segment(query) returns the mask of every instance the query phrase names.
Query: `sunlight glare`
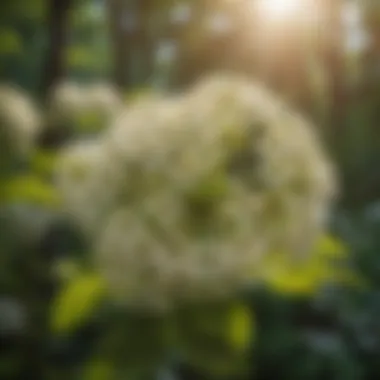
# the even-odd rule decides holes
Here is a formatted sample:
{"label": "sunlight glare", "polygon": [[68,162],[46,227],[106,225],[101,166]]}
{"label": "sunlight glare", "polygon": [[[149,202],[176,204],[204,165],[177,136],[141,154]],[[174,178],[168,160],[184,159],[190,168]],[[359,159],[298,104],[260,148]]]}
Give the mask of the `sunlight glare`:
{"label": "sunlight glare", "polygon": [[304,0],[258,0],[257,4],[259,12],[265,20],[278,21],[286,21],[295,17],[299,16],[305,6]]}

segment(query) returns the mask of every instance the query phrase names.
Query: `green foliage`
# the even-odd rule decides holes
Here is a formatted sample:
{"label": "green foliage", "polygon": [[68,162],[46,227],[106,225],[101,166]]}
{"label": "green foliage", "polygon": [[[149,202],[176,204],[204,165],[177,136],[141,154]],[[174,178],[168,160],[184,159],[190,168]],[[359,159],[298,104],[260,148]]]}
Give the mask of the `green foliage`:
{"label": "green foliage", "polygon": [[[106,70],[108,63],[108,55],[101,52],[99,52],[99,48],[95,47],[87,46],[84,44],[82,45],[74,46],[70,46],[66,53],[66,62],[71,71],[75,73],[81,73],[87,76],[91,74],[95,77],[102,77]],[[95,60],[93,59],[95,56],[99,57]]]}
{"label": "green foliage", "polygon": [[45,14],[45,9],[47,2],[46,0],[13,0],[11,1],[7,0],[2,7],[2,16],[10,18],[14,18],[23,19],[30,22],[41,22],[43,17]]}
{"label": "green foliage", "polygon": [[16,56],[20,54],[23,48],[23,43],[19,35],[16,30],[4,29],[0,29],[0,56]]}
{"label": "green foliage", "polygon": [[94,376],[90,373],[95,373],[95,369],[97,365],[101,366],[107,375],[114,374],[123,374],[128,378],[144,378],[144,376],[151,377],[166,360],[171,337],[170,332],[170,326],[167,319],[159,315],[142,312],[132,312],[120,309],[111,315],[108,327],[102,332],[102,336],[97,347],[93,350],[94,354],[88,363],[85,369],[86,376]]}
{"label": "green foliage", "polygon": [[222,378],[228,375],[236,376],[244,372],[247,367],[247,355],[255,335],[254,320],[250,310],[243,304],[236,302],[230,302],[223,304],[217,304],[193,305],[189,308],[180,310],[170,315],[151,314],[144,312],[132,312],[120,309],[111,318],[109,327],[100,341],[92,357],[85,366],[83,378],[90,380],[103,379],[116,379],[118,374],[123,374],[131,378],[150,378],[171,356],[173,352],[175,356],[179,354],[183,361],[204,373],[217,378]]}
{"label": "green foliage", "polygon": [[92,54],[87,51],[86,51],[84,47],[71,47],[67,54],[67,62],[71,67],[80,68],[92,66],[91,65],[93,61],[93,57]]}
{"label": "green foliage", "polygon": [[24,175],[11,178],[2,184],[0,192],[0,201],[4,203],[20,203],[33,204],[39,206],[51,208],[57,208],[60,204],[60,198],[55,188],[49,182],[45,181],[34,175]]}
{"label": "green foliage", "polygon": [[56,298],[52,307],[51,322],[51,328],[54,333],[65,334],[70,333],[87,320],[86,319],[90,318],[103,298],[105,289],[103,281],[98,275],[91,273],[80,273],[65,284]]}
{"label": "green foliage", "polygon": [[184,358],[187,363],[203,372],[208,373],[218,378],[222,378],[226,376],[235,376],[242,373],[246,367],[247,363],[247,353],[255,337],[253,317],[250,311],[245,305],[235,302],[229,302],[220,304],[193,305],[190,307],[179,311],[175,319],[175,324],[177,335],[179,349]]}
{"label": "green foliage", "polygon": [[269,288],[280,294],[288,294],[291,296],[310,296],[317,293],[322,287],[329,283],[334,283],[347,286],[362,286],[363,284],[359,276],[350,269],[347,265],[348,251],[342,242],[331,236],[323,236],[316,244],[310,257],[297,262],[292,261],[287,255],[281,254],[274,254],[270,256],[268,260],[264,260],[263,264],[256,271],[262,272],[264,281]]}
{"label": "green foliage", "polygon": [[81,378],[84,380],[111,380],[116,378],[116,374],[117,372],[112,362],[108,362],[101,358],[101,359],[90,361],[85,367]]}
{"label": "green foliage", "polygon": [[30,166],[30,170],[40,177],[48,179],[54,174],[57,156],[57,153],[51,150],[46,150],[38,149],[35,153],[31,158]]}

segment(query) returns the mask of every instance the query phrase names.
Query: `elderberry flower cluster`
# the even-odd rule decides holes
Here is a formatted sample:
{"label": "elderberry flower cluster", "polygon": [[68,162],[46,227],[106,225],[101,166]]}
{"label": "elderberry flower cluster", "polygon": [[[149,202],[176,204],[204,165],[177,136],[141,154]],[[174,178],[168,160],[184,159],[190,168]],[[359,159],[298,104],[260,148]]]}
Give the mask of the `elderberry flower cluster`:
{"label": "elderberry flower cluster", "polygon": [[265,256],[275,252],[284,252],[299,260],[306,257],[314,241],[322,233],[335,192],[334,172],[311,126],[266,89],[239,76],[213,75],[180,96],[139,100],[129,107],[97,141],[72,147],[63,154],[57,178],[68,211],[88,235],[93,244],[96,264],[106,280],[113,295],[119,300],[131,306],[153,308],[172,307],[182,303],[231,296],[251,282],[253,273]]}
{"label": "elderberry flower cluster", "polygon": [[72,82],[64,82],[56,87],[52,93],[49,104],[47,114],[48,123],[51,127],[64,128],[77,132],[97,131],[103,128],[109,124],[122,107],[122,101],[117,91],[110,86],[100,83],[86,85],[82,85]]}
{"label": "elderberry flower cluster", "polygon": [[6,85],[0,85],[0,160],[2,164],[8,163],[15,159],[26,157],[30,153],[34,146],[40,127],[40,121],[39,114],[35,106],[29,98],[19,89]]}

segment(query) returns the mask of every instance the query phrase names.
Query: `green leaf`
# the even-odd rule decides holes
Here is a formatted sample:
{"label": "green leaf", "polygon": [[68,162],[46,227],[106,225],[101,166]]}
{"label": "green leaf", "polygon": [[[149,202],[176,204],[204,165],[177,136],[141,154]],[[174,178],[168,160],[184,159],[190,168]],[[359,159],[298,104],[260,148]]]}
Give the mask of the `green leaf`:
{"label": "green leaf", "polygon": [[334,237],[330,235],[323,235],[317,242],[315,247],[315,251],[317,255],[325,258],[344,258],[347,254],[347,247],[345,247],[344,243]]}
{"label": "green leaf", "polygon": [[68,50],[67,55],[67,64],[71,67],[81,68],[91,66],[94,57],[92,56],[86,47],[78,46],[73,46]]}
{"label": "green leaf", "polygon": [[105,295],[105,284],[102,278],[96,274],[92,273],[83,273],[76,276],[66,284],[58,295],[53,305],[51,319],[51,327],[54,333],[67,333],[72,331],[82,324],[90,317]]}
{"label": "green leaf", "polygon": [[112,363],[101,359],[93,360],[85,366],[83,373],[81,377],[84,380],[111,380],[115,378],[115,369]]}
{"label": "green leaf", "polygon": [[310,253],[303,262],[296,263],[292,261],[291,255],[284,253],[279,253],[268,255],[264,259],[261,265],[253,270],[253,275],[257,276],[263,279],[265,284],[273,291],[282,295],[309,297],[319,291],[324,284],[351,285],[356,286],[362,284],[361,280],[356,273],[346,266],[346,262],[348,251],[344,244],[333,236],[325,235],[320,238]]}
{"label": "green leaf", "polygon": [[1,200],[9,203],[20,202],[42,206],[52,207],[54,208],[60,205],[60,199],[56,190],[52,185],[36,176],[29,175],[12,178],[1,185],[2,186],[1,193]]}
{"label": "green leaf", "polygon": [[49,177],[53,174],[56,162],[57,156],[55,152],[44,150],[38,150],[34,155],[31,160],[31,168],[33,172],[44,177]]}
{"label": "green leaf", "polygon": [[102,120],[102,116],[101,118],[96,112],[88,112],[81,114],[77,121],[79,131],[84,132],[96,132],[104,128],[105,120]]}
{"label": "green leaf", "polygon": [[22,51],[22,41],[19,34],[14,30],[8,29],[3,29],[1,30],[0,31],[0,56],[2,56],[7,55],[5,56],[14,55],[19,55]]}
{"label": "green leaf", "polygon": [[194,306],[188,309],[180,311],[177,317],[177,331],[178,347],[182,353],[185,359],[191,366],[211,375],[218,377],[238,375],[243,372],[247,363],[246,358],[250,344],[252,340],[253,330],[252,315],[245,305],[235,302],[227,302],[212,305]]}
{"label": "green leaf", "polygon": [[229,334],[229,338],[231,345],[237,349],[242,349],[246,348],[249,344],[252,338],[253,331],[252,316],[249,310],[245,305],[240,304],[232,308],[229,315],[229,327],[227,331]]}
{"label": "green leaf", "polygon": [[108,331],[105,331],[104,336],[99,342],[99,346],[96,351],[95,358],[101,359],[104,364],[109,362],[117,373],[124,373],[127,378],[150,378],[165,361],[170,342],[170,326],[166,317],[157,313],[151,314],[146,311],[138,312],[140,311],[131,312],[124,309],[119,311],[116,315],[110,319]]}

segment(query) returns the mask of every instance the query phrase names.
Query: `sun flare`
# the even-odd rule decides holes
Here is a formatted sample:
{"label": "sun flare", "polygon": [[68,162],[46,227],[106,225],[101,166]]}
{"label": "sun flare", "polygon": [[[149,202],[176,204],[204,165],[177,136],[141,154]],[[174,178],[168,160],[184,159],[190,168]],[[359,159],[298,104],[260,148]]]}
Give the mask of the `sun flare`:
{"label": "sun flare", "polygon": [[264,19],[275,21],[283,21],[291,19],[300,15],[304,9],[305,5],[305,0],[258,0],[257,4],[259,12]]}

